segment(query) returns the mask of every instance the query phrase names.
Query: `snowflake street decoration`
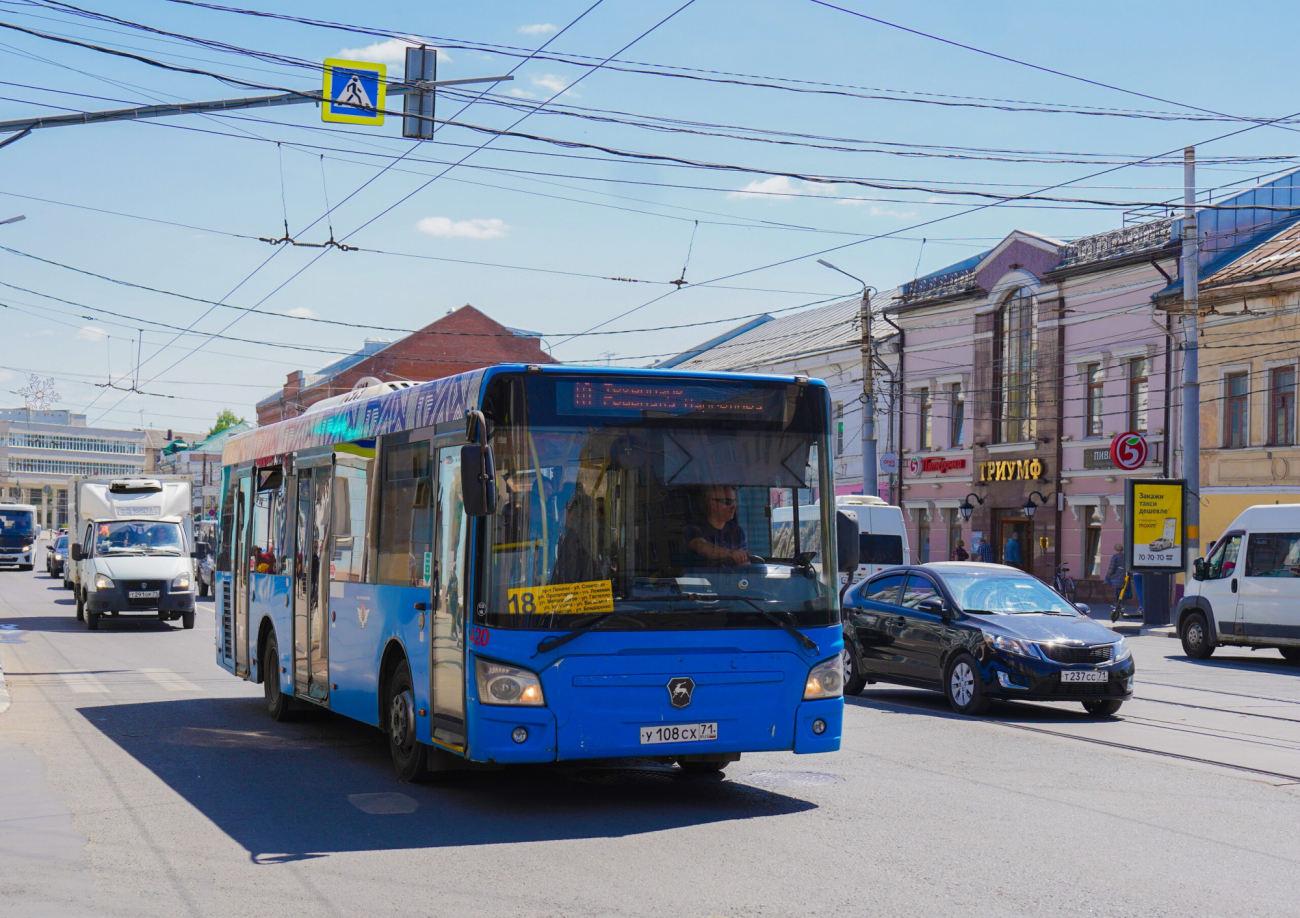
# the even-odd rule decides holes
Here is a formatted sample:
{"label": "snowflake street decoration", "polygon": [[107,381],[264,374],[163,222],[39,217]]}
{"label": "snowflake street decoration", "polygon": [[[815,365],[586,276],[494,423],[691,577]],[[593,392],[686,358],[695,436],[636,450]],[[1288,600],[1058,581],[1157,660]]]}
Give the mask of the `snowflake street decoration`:
{"label": "snowflake street decoration", "polygon": [[55,402],[61,400],[61,396],[54,390],[54,378],[43,379],[37,375],[30,374],[27,387],[15,393],[23,397],[27,408],[33,410],[46,410],[52,407]]}

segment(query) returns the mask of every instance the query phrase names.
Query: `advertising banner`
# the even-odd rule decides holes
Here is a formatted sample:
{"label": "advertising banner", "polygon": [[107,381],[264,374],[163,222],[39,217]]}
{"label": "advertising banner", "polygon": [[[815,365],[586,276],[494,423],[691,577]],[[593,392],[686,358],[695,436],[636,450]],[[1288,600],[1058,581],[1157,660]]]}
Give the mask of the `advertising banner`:
{"label": "advertising banner", "polygon": [[1184,523],[1186,515],[1186,489],[1184,480],[1158,479],[1128,479],[1126,483],[1124,542],[1128,569],[1134,572],[1181,572],[1184,568]]}

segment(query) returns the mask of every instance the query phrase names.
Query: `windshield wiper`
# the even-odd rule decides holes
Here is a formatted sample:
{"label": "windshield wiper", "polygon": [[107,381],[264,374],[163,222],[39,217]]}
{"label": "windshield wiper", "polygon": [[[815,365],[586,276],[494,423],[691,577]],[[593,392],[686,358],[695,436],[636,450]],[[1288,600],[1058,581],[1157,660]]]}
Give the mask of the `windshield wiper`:
{"label": "windshield wiper", "polygon": [[750,607],[788,633],[796,639],[803,648],[815,654],[819,652],[819,646],[810,638],[801,632],[792,624],[771,611],[764,608],[751,598],[741,595],[723,595],[685,593],[680,596],[684,599],[696,600],[705,599],[720,601],[739,601],[747,603]]}
{"label": "windshield wiper", "polygon": [[1026,615],[1030,614],[1051,615],[1070,617],[1072,617],[1072,613],[1048,610],[1028,610],[1026,611],[1018,611],[1009,613],[1015,615]]}
{"label": "windshield wiper", "polygon": [[651,610],[629,609],[627,610],[618,610],[602,614],[588,622],[561,635],[551,635],[539,642],[536,648],[536,653],[545,653],[564,645],[591,630],[603,622],[612,618],[624,615],[635,614]]}

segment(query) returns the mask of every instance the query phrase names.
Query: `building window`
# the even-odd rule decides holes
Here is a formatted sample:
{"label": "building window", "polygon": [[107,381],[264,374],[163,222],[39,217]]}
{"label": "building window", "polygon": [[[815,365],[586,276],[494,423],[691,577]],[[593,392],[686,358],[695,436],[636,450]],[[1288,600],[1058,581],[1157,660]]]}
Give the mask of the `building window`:
{"label": "building window", "polygon": [[953,384],[951,388],[950,423],[950,446],[955,448],[964,444],[964,425],[965,421],[964,402],[964,393],[960,384]]}
{"label": "building window", "polygon": [[835,406],[835,412],[837,425],[836,430],[836,449],[835,453],[837,457],[843,454],[845,434],[844,427],[844,404],[838,401]]}
{"label": "building window", "polygon": [[956,555],[957,543],[962,540],[962,517],[959,509],[954,508],[949,510],[948,543],[948,560],[957,560]]}
{"label": "building window", "polygon": [[24,459],[12,457],[7,460],[9,472],[20,473],[89,476],[102,475],[115,476],[128,476],[141,474],[141,466],[133,465],[95,462],[81,462],[58,460]]}
{"label": "building window", "polygon": [[930,539],[931,530],[930,521],[928,514],[922,512],[918,528],[918,551],[920,556],[919,563],[925,564],[931,560]]}
{"label": "building window", "polygon": [[1149,359],[1144,357],[1137,357],[1129,361],[1128,410],[1128,430],[1138,432],[1146,432],[1148,428],[1149,376]]}
{"label": "building window", "polygon": [[919,416],[918,425],[918,450],[932,450],[932,413],[933,407],[929,388],[918,389]]}
{"label": "building window", "polygon": [[1035,407],[1033,387],[1034,365],[1033,300],[1023,289],[1017,291],[1007,300],[998,313],[995,334],[995,362],[994,366],[995,390],[994,408],[996,441],[1001,442],[1017,442],[1031,439],[1033,435],[1033,418]]}
{"label": "building window", "polygon": [[1085,578],[1099,578],[1102,574],[1101,568],[1102,562],[1102,520],[1101,509],[1098,505],[1085,508],[1087,514],[1085,523],[1084,544],[1084,569],[1083,574]]}
{"label": "building window", "polygon": [[1248,373],[1234,373],[1226,375],[1224,383],[1226,402],[1227,423],[1225,430],[1225,448],[1242,448],[1248,444],[1248,412],[1249,392]]}
{"label": "building window", "polygon": [[1296,380],[1296,372],[1294,367],[1282,367],[1271,370],[1269,402],[1269,445],[1295,445]]}
{"label": "building window", "polygon": [[1085,366],[1085,376],[1087,388],[1086,399],[1086,409],[1087,413],[1085,437],[1101,437],[1103,433],[1104,418],[1103,405],[1105,375],[1101,363],[1092,363]]}

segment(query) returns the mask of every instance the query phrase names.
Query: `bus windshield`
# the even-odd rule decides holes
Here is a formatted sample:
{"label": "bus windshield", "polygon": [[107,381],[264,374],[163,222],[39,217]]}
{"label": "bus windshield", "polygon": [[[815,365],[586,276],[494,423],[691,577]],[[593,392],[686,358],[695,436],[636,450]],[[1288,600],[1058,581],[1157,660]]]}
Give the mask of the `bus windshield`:
{"label": "bus windshield", "polygon": [[[664,381],[639,377],[568,378],[550,375],[504,378],[490,394],[484,408],[496,422],[493,441],[498,477],[498,512],[491,518],[486,620],[491,626],[533,629],[573,628],[614,611],[608,629],[773,628],[772,615],[801,627],[830,625],[837,621],[828,535],[833,529],[813,502],[827,473],[822,443],[826,428],[824,388],[775,382]],[[790,513],[800,512],[797,543]]]}
{"label": "bus windshield", "polygon": [[0,529],[5,535],[22,536],[33,536],[35,532],[35,515],[32,510],[0,509]]}

